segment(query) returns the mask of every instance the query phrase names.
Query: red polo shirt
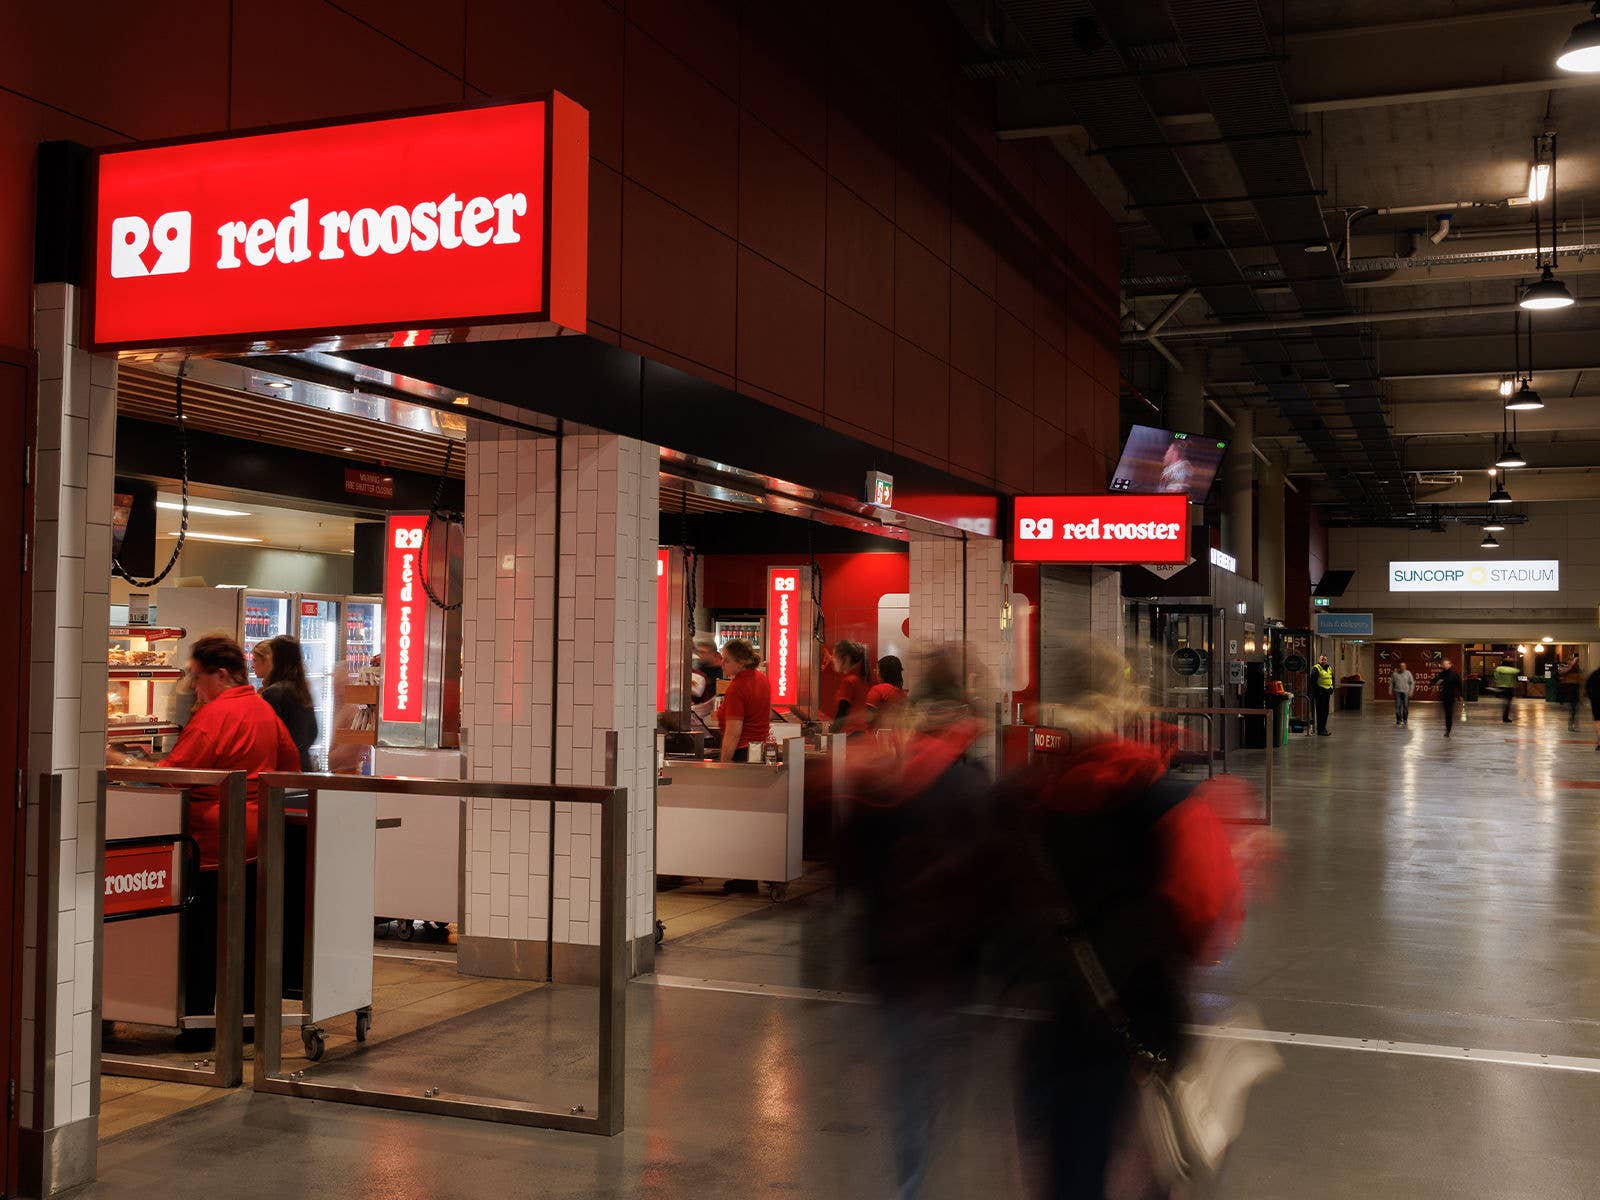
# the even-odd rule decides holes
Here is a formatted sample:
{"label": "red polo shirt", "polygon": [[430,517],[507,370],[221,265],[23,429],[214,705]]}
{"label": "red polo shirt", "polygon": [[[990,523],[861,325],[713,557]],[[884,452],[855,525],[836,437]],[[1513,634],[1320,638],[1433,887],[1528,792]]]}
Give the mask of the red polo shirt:
{"label": "red polo shirt", "polygon": [[838,707],[841,702],[849,702],[849,711],[845,718],[844,732],[851,734],[862,732],[868,727],[866,710],[869,689],[866,680],[858,674],[851,673],[840,677],[835,703],[835,719],[838,719]]}
{"label": "red polo shirt", "polygon": [[[171,753],[160,763],[160,767],[183,770],[245,771],[248,775],[246,814],[246,858],[255,859],[259,808],[257,777],[263,772],[300,770],[299,754],[285,726],[265,701],[247,684],[228,689],[196,710]],[[220,798],[215,787],[201,787],[191,792],[190,833],[199,844],[202,870],[217,870]]]}
{"label": "red polo shirt", "polygon": [[739,720],[743,722],[736,749],[763,744],[770,734],[771,690],[768,678],[757,669],[748,667],[739,671],[728,684],[719,713],[719,723],[724,729],[730,720]]}

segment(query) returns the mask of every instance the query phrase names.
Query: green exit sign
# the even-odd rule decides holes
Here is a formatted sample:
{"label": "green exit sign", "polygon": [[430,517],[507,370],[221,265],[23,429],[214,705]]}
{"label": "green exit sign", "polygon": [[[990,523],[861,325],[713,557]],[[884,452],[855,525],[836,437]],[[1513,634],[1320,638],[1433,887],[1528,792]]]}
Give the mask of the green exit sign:
{"label": "green exit sign", "polygon": [[1313,597],[1313,606],[1323,608],[1329,607],[1331,603],[1331,598],[1327,597]]}

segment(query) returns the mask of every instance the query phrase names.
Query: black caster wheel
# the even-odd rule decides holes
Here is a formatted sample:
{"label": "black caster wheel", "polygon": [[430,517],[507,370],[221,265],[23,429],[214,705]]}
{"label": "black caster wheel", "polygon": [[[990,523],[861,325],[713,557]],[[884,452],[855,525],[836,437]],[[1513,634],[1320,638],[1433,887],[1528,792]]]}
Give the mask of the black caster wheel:
{"label": "black caster wheel", "polygon": [[302,1029],[302,1042],[308,1060],[315,1062],[322,1057],[326,1047],[326,1041],[325,1036],[319,1028],[307,1026]]}
{"label": "black caster wheel", "polygon": [[781,902],[786,899],[788,892],[788,887],[786,883],[768,883],[767,888],[769,899],[775,902]]}
{"label": "black caster wheel", "polygon": [[415,923],[410,920],[397,921],[397,934],[400,940],[409,942],[413,940],[416,934]]}
{"label": "black caster wheel", "polygon": [[371,1014],[370,1010],[356,1012],[355,1036],[358,1043],[366,1043],[371,1025]]}

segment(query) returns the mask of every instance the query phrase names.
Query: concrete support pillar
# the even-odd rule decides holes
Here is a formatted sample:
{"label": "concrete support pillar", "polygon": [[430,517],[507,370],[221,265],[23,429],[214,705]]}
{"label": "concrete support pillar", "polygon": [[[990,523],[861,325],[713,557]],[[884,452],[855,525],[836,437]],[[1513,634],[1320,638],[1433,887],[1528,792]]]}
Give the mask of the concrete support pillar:
{"label": "concrete support pillar", "polygon": [[1245,578],[1254,578],[1253,513],[1254,456],[1253,437],[1253,414],[1249,409],[1242,408],[1236,411],[1231,443],[1224,463],[1225,517],[1223,548],[1238,560],[1238,573]]}
{"label": "concrete support pillar", "polygon": [[1206,406],[1204,396],[1205,355],[1201,350],[1187,349],[1177,353],[1183,370],[1171,372],[1169,394],[1164,418],[1167,428],[1178,431],[1199,433],[1204,431]]}
{"label": "concrete support pillar", "polygon": [[[642,969],[653,945],[654,592],[659,450],[655,446],[608,435],[582,434],[555,439],[522,429],[475,424],[468,444],[463,676],[463,731],[472,779],[599,786],[607,782],[606,732],[617,732],[616,782],[629,791],[628,856],[628,928]],[[600,813],[588,806],[556,805],[553,828],[548,805],[485,799],[469,812],[465,918],[459,960],[462,973],[543,979],[548,963],[559,981],[592,982],[598,977]]]}
{"label": "concrete support pillar", "polygon": [[1285,480],[1280,465],[1270,462],[1262,467],[1257,497],[1258,530],[1257,535],[1257,576],[1263,587],[1263,610],[1266,617],[1287,620],[1285,610]]}

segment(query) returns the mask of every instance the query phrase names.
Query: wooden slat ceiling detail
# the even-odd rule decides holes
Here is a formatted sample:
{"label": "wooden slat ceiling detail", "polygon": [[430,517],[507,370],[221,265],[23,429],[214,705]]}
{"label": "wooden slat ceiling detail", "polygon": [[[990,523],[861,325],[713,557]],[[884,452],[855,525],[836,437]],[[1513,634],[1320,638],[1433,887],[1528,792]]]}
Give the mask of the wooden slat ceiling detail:
{"label": "wooden slat ceiling detail", "polygon": [[[379,464],[435,477],[443,464],[448,438],[189,379],[184,384],[184,402],[187,424],[198,430],[349,459],[352,463]],[[118,372],[118,414],[174,426],[174,377],[162,373],[124,365]],[[466,467],[460,446],[451,463],[451,476],[463,479]],[[343,446],[353,447],[353,453],[342,454]]]}

